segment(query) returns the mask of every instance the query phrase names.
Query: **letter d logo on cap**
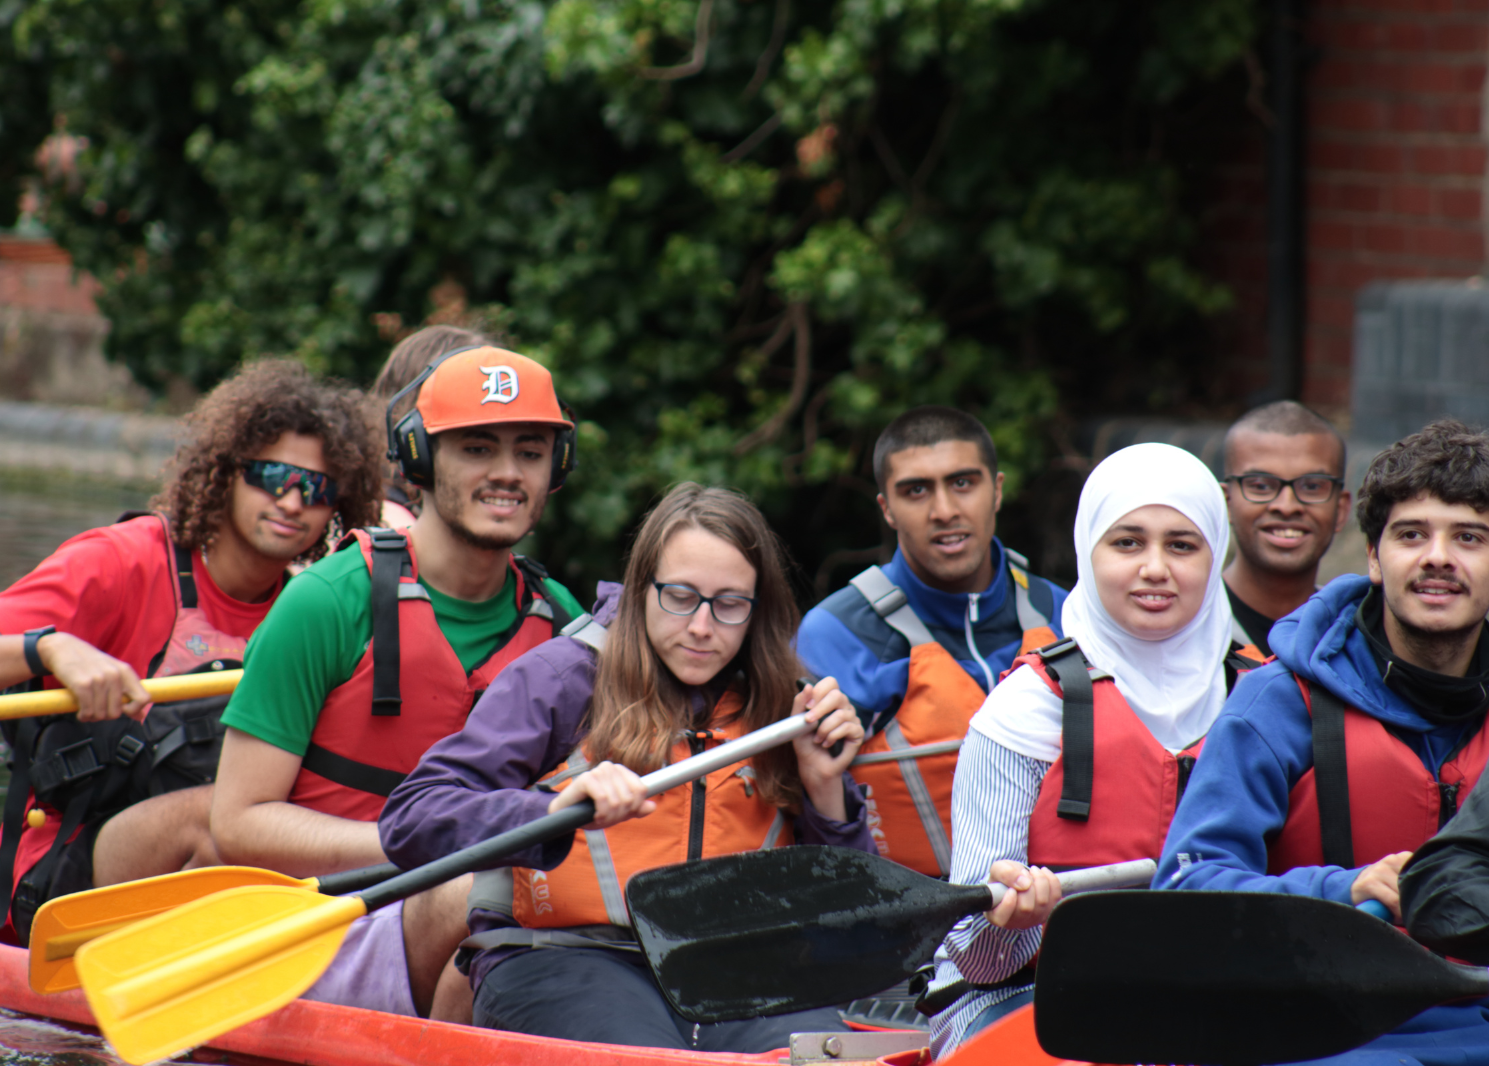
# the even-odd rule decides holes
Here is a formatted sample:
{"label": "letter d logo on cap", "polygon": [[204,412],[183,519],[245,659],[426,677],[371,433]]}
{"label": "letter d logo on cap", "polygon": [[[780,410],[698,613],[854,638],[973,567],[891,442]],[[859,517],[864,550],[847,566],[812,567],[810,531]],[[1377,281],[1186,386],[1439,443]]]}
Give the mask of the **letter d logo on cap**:
{"label": "letter d logo on cap", "polygon": [[483,384],[484,392],[481,405],[492,402],[508,404],[516,400],[519,394],[519,385],[517,372],[510,366],[503,365],[494,367],[480,366],[479,371],[487,376]]}

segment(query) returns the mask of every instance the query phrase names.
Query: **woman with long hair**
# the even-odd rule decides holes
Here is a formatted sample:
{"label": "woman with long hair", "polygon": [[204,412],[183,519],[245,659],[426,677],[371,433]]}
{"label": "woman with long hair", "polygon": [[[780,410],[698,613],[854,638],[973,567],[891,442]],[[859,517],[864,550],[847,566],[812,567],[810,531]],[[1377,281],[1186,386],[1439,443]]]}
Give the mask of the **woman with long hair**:
{"label": "woman with long hair", "polygon": [[1196,456],[1167,444],[1141,444],[1117,451],[1094,469],[1081,492],[1074,532],[1079,580],[1062,607],[1066,639],[1019,659],[974,717],[959,757],[953,792],[953,882],[968,884],[991,878],[1012,888],[995,909],[960,922],[938,951],[936,976],[922,1003],[935,1011],[932,1046],[939,1056],[1031,998],[1033,967],[1044,921],[1061,896],[1052,871],[1159,856],[1173,812],[1203,741],[1239,672],[1260,664],[1260,652],[1231,643],[1231,611],[1220,579],[1230,535],[1225,502],[1216,477]]}
{"label": "woman with long hair", "polygon": [[[790,1032],[844,1028],[833,1010],[697,1026],[671,1011],[635,949],[622,894],[631,874],[664,864],[794,843],[843,845],[874,852],[862,796],[845,771],[864,738],[857,714],[830,677],[796,692],[801,668],[791,644],[798,620],[779,543],[754,505],[736,493],[687,483],[674,488],[646,517],[635,539],[622,585],[600,583],[593,626],[535,648],[509,666],[477,702],[463,731],[435,745],[389,798],[379,826],[387,855],[408,869],[587,798],[596,805],[595,820],[580,833],[507,858],[512,876],[479,875],[472,903],[468,964],[478,1025],[546,1036],[643,1046],[757,1053],[786,1045]],[[775,722],[789,713],[806,713],[816,732],[651,800],[637,776]]]}

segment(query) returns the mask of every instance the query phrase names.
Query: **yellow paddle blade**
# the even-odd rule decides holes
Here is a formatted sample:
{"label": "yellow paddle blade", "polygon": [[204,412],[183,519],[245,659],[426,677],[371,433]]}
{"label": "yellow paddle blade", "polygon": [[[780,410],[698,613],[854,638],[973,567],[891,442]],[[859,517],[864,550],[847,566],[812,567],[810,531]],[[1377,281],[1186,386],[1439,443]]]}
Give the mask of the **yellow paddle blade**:
{"label": "yellow paddle blade", "polygon": [[82,944],[124,926],[227,889],[255,885],[278,885],[316,889],[316,879],[295,879],[276,872],[245,866],[216,866],[158,876],[58,897],[44,904],[34,917],[30,936],[29,971],[30,986],[41,995],[68,991],[81,985],[72,957]]}
{"label": "yellow paddle blade", "polygon": [[[146,679],[141,682],[152,701],[158,703],[228,694],[234,691],[243,674],[243,670],[226,670],[209,673],[197,673]],[[77,710],[78,704],[72,693],[64,688],[0,696],[0,720],[52,714],[68,713]]]}
{"label": "yellow paddle blade", "polygon": [[101,1030],[123,1059],[139,1065],[175,1054],[278,1009],[308,989],[331,963],[351,922],[367,912],[361,897],[326,897],[306,889],[278,886],[234,888],[141,921],[85,943],[74,958],[88,1002]]}

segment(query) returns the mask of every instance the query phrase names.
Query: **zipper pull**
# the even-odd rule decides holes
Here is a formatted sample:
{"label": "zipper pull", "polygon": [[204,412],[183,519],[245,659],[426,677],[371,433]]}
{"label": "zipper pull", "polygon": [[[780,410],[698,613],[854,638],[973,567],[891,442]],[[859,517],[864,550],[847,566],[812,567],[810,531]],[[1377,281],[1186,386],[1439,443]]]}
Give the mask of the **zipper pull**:
{"label": "zipper pull", "polygon": [[973,623],[979,622],[979,597],[977,593],[971,593],[969,597],[968,618]]}

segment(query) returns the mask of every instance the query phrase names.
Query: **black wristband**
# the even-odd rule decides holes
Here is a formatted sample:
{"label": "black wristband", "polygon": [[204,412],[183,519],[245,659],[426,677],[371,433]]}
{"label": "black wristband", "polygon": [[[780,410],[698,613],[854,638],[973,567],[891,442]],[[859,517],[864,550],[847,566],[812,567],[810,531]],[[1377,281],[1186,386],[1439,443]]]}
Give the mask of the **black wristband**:
{"label": "black wristband", "polygon": [[25,632],[23,640],[23,652],[28,667],[34,676],[44,677],[51,676],[51,672],[43,663],[38,653],[37,644],[41,638],[56,632],[56,626],[49,626],[33,629]]}

